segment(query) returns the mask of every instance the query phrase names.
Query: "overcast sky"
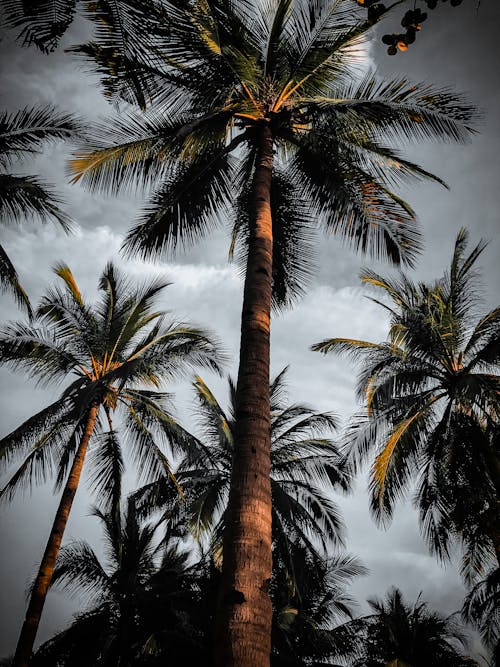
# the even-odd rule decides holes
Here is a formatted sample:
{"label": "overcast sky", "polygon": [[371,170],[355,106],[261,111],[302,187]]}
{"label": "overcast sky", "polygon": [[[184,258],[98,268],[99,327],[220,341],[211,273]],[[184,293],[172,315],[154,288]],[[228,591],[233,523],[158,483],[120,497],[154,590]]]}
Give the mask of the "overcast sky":
{"label": "overcast sky", "polygon": [[[434,279],[448,264],[455,235],[461,226],[469,227],[472,244],[483,238],[492,241],[482,259],[487,308],[498,305],[500,243],[498,231],[500,80],[498,34],[500,7],[496,0],[483,0],[477,15],[473,0],[466,0],[460,8],[437,11],[409,51],[390,59],[376,42],[369,50],[369,59],[380,76],[405,74],[410,80],[446,84],[465,92],[485,112],[479,133],[468,146],[432,145],[408,148],[408,157],[447,180],[450,191],[435,185],[415,186],[402,194],[415,207],[424,233],[425,249],[413,274],[416,279]],[[34,301],[53,280],[50,268],[60,259],[69,264],[84,292],[93,298],[99,273],[111,258],[134,278],[164,274],[174,283],[165,292],[163,306],[177,316],[217,331],[234,361],[228,370],[236,374],[242,287],[238,271],[227,262],[228,235],[223,231],[172,260],[154,264],[134,260],[125,262],[118,254],[122,239],[142,201],[134,197],[108,198],[88,194],[81,187],[68,185],[64,172],[68,146],[51,146],[28,167],[56,184],[67,200],[67,209],[78,224],[76,234],[66,237],[56,227],[28,224],[2,232],[2,241],[21,274],[23,284]],[[356,408],[353,390],[355,372],[350,363],[308,351],[310,344],[335,335],[383,341],[388,331],[383,311],[367,299],[357,277],[363,265],[388,273],[386,265],[356,256],[333,239],[322,237],[318,246],[318,271],[306,297],[291,311],[275,317],[272,326],[272,372],[289,364],[290,393],[293,401],[305,401],[317,409],[333,411],[345,420]],[[419,593],[446,614],[460,608],[464,590],[453,564],[443,568],[430,557],[418,531],[417,520],[409,502],[400,506],[390,529],[384,533],[374,525],[368,513],[365,476],[352,497],[340,499],[348,529],[347,549],[360,557],[370,570],[370,575],[357,581],[352,590],[361,603],[369,595],[382,595],[390,585],[398,585],[411,600]],[[89,119],[114,112],[99,94],[95,79],[62,50],[48,57],[16,46],[6,37],[2,43],[2,107],[10,109],[51,103]],[[1,575],[2,581],[0,657],[13,651],[25,608],[24,590],[38,564],[57,503],[49,486],[1,507]],[[1,434],[7,433],[53,399],[58,391],[36,390],[24,378],[2,370],[0,379],[2,385]],[[64,539],[84,537],[97,546],[99,539],[95,519],[87,517],[91,498],[81,484]],[[68,622],[70,612],[81,606],[54,592],[49,595],[38,639],[46,639]],[[192,407],[189,381],[176,387],[179,417],[189,426]],[[21,317],[11,298],[1,297],[2,321]],[[223,401],[225,388],[223,381],[207,373],[203,375]],[[77,42],[85,32],[85,25],[77,23],[65,43]],[[397,30],[397,19],[386,29]]]}

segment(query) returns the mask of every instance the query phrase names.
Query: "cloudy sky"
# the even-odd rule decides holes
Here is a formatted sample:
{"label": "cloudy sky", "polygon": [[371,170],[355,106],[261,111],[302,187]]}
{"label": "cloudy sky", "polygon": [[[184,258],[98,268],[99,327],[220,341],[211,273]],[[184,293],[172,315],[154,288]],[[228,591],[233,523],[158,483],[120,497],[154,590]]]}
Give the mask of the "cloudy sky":
{"label": "cloudy sky", "polygon": [[[494,0],[483,0],[477,14],[474,0],[466,0],[460,8],[437,11],[419,36],[417,45],[390,59],[376,41],[367,51],[367,62],[382,76],[405,74],[409,79],[449,85],[465,93],[485,111],[479,133],[468,146],[430,145],[408,148],[409,157],[448,181],[450,191],[435,185],[417,186],[402,193],[417,209],[426,247],[413,274],[416,279],[437,278],[449,261],[454,237],[461,226],[469,227],[472,243],[482,238],[492,241],[482,259],[487,308],[498,304],[500,242],[498,213],[500,86],[498,26],[500,22],[500,5]],[[21,274],[23,283],[34,302],[52,281],[51,267],[61,259],[70,265],[85,294],[95,296],[97,278],[109,258],[125,268],[133,279],[161,273],[174,283],[166,291],[162,305],[180,317],[218,332],[233,361],[228,371],[236,372],[242,284],[236,268],[227,263],[228,239],[224,229],[187,252],[157,264],[123,260],[119,254],[120,242],[142,201],[126,195],[118,199],[95,196],[67,183],[64,166],[70,148],[59,145],[47,148],[28,169],[57,184],[78,227],[76,233],[67,237],[54,227],[29,224],[10,230],[2,229],[3,243]],[[322,237],[318,246],[318,271],[307,295],[293,310],[275,317],[272,327],[272,366],[274,373],[289,364],[290,393],[293,401],[306,401],[317,409],[333,411],[345,420],[356,408],[353,391],[354,371],[350,363],[308,351],[310,344],[335,335],[383,341],[388,327],[382,310],[365,298],[357,276],[362,265],[389,272],[383,264],[358,257],[331,238]],[[353,591],[361,603],[368,595],[382,595],[391,584],[398,585],[411,600],[419,593],[446,614],[460,607],[464,592],[454,565],[443,568],[428,555],[409,502],[400,506],[391,527],[385,532],[376,528],[367,512],[366,476],[359,479],[355,495],[340,499],[348,529],[347,549],[361,557],[371,574],[355,583]],[[51,103],[90,119],[114,113],[98,92],[95,79],[61,50],[48,57],[18,47],[6,35],[2,42],[2,109]],[[0,527],[2,540],[0,571],[2,581],[0,657],[13,651],[25,607],[25,589],[39,561],[49,531],[56,502],[49,485],[1,507]],[[2,385],[1,434],[7,433],[57,396],[57,390],[36,390],[21,377],[2,370],[0,379]],[[51,592],[38,636],[41,641],[63,627],[79,603]],[[87,517],[91,498],[81,485],[65,537],[83,537],[99,545],[94,519]],[[188,426],[192,409],[189,381],[176,385],[178,414]],[[1,296],[2,321],[20,317],[11,299]],[[86,32],[85,24],[77,21],[65,44],[78,42]],[[203,375],[223,400],[224,383],[207,373]],[[386,29],[397,30],[396,20]]]}

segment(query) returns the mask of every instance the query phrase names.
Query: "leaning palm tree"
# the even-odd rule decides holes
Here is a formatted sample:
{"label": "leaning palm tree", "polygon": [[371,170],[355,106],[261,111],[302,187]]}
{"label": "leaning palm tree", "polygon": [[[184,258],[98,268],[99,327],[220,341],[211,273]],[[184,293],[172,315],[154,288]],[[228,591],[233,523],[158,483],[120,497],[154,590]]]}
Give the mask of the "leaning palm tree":
{"label": "leaning palm tree", "polygon": [[485,246],[481,241],[468,255],[466,249],[468,234],[463,228],[458,234],[449,272],[433,284],[415,284],[404,274],[389,280],[367,270],[362,277],[364,281],[381,289],[392,303],[382,305],[390,313],[390,329],[388,342],[376,343],[335,337],[313,346],[315,350],[350,354],[363,360],[357,391],[365,399],[366,412],[355,417],[348,432],[348,457],[355,471],[370,456],[375,454],[371,479],[371,507],[377,518],[383,520],[391,517],[396,500],[404,494],[412,481],[418,482],[415,501],[419,509],[422,528],[432,550],[442,557],[448,557],[450,540],[457,536],[464,544],[463,574],[470,583],[475,573],[481,573],[495,557],[500,561],[500,462],[498,445],[500,408],[500,307],[478,317],[479,293],[475,265]]}
{"label": "leaning palm tree", "polygon": [[[309,552],[311,558],[327,557],[328,551],[343,544],[343,524],[339,509],[330,497],[335,490],[347,491],[350,479],[340,465],[341,456],[330,437],[337,424],[331,413],[320,413],[303,404],[290,404],[286,396],[285,369],[274,378],[270,386],[271,418],[271,458],[272,530],[274,558],[283,565],[288,563],[290,576],[294,575],[293,548],[301,547]],[[151,511],[167,507],[166,519],[170,521],[175,506],[186,521],[196,539],[202,541],[208,534],[212,552],[217,559],[220,554],[227,516],[227,507],[235,440],[236,387],[232,379],[228,380],[230,399],[229,409],[225,410],[202,379],[198,376],[194,385],[198,404],[197,417],[199,438],[204,446],[191,449],[179,464],[175,475],[184,492],[182,500],[161,480],[143,487],[136,495],[141,510]]]}
{"label": "leaning palm tree", "polygon": [[[393,145],[400,140],[466,140],[475,111],[457,95],[430,85],[413,85],[402,79],[379,83],[372,75],[356,76],[364,38],[375,21],[361,21],[350,0],[274,0],[255,3],[249,0],[195,0],[165,4],[163,20],[150,32],[142,50],[133,61],[133,71],[108,63],[94,43],[74,49],[92,60],[118,96],[141,103],[136,88],[152,109],[145,115],[131,115],[104,125],[93,142],[78,154],[71,167],[76,178],[91,188],[112,191],[134,184],[155,186],[151,204],[124,242],[125,251],[151,257],[203,236],[229,212],[234,221],[232,248],[245,266],[236,416],[236,443],[224,545],[224,570],[220,612],[219,665],[268,665],[272,608],[267,590],[272,568],[270,457],[269,364],[271,304],[286,305],[301,291],[311,271],[311,234],[318,224],[358,250],[399,263],[411,264],[420,247],[413,211],[392,189],[392,184],[414,179],[438,179],[400,155]],[[157,17],[163,4],[153,3]]]}
{"label": "leaning palm tree", "polygon": [[[60,199],[51,187],[32,176],[7,173],[18,161],[35,154],[40,146],[52,140],[73,138],[79,131],[79,124],[72,116],[58,112],[52,107],[25,109],[13,113],[0,112],[0,223],[4,225],[18,224],[25,218],[39,218],[42,222],[48,219],[59,223],[64,231],[70,231],[70,222],[67,216],[60,208]],[[4,249],[0,244],[0,285],[2,289],[10,291],[19,303],[31,314],[31,307],[26,293],[19,281],[18,274]]]}
{"label": "leaning palm tree", "polygon": [[460,647],[465,645],[465,635],[463,630],[452,616],[446,618],[430,610],[427,604],[418,599],[413,606],[406,603],[399,589],[395,588],[388,591],[386,600],[369,599],[368,603],[372,610],[372,614],[357,621],[364,630],[359,634],[364,638],[364,655],[353,663],[355,667],[476,667],[478,663],[463,654]]}
{"label": "leaning palm tree", "polygon": [[62,382],[68,384],[57,400],[0,440],[0,454],[4,464],[25,456],[21,465],[2,491],[2,497],[9,497],[17,490],[36,481],[47,479],[54,469],[58,472],[56,485],[64,487],[44,554],[32,591],[14,662],[15,667],[28,665],[46,596],[89,445],[93,444],[90,455],[94,470],[92,485],[103,502],[116,502],[122,465],[121,445],[111,419],[116,410],[122,417],[122,427],[136,467],[145,481],[171,475],[168,459],[160,446],[185,447],[195,441],[177,423],[171,413],[170,395],[158,389],[160,385],[200,364],[217,369],[216,349],[205,333],[189,326],[166,321],[163,313],[153,309],[154,302],[167,284],[159,279],[135,288],[121,277],[110,263],[102,274],[99,285],[102,296],[94,307],[85,301],[69,268],[62,264],[54,269],[64,283],[64,289],[54,288],[42,298],[37,312],[38,321],[30,324],[16,323],[4,327],[0,333],[1,362],[10,369],[24,370],[43,383]]}

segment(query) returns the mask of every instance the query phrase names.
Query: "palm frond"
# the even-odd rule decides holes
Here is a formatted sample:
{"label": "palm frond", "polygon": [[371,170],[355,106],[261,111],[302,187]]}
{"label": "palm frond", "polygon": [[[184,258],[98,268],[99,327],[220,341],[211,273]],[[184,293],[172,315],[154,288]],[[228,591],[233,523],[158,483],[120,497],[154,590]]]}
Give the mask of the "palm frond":
{"label": "palm frond", "polygon": [[87,466],[92,470],[89,488],[91,492],[96,497],[98,505],[106,510],[110,509],[116,509],[119,505],[121,494],[121,488],[124,464],[118,435],[114,430],[98,434],[93,438],[92,445],[87,458]]}
{"label": "palm frond", "polygon": [[77,541],[63,547],[60,552],[55,568],[51,585],[67,592],[73,597],[79,597],[87,602],[97,602],[102,603],[112,595],[112,583],[99,561],[95,553],[85,541]]}
{"label": "palm frond", "polygon": [[24,108],[15,112],[4,111],[0,113],[0,164],[5,167],[15,158],[21,158],[27,154],[32,154],[43,144],[50,140],[73,139],[84,135],[82,122],[72,115],[58,111],[54,106]]}
{"label": "palm frond", "polygon": [[166,184],[156,193],[151,206],[137,225],[128,232],[123,247],[128,255],[138,253],[142,256],[157,256],[166,251],[173,251],[181,244],[187,245],[204,236],[213,225],[220,224],[223,213],[230,206],[234,171],[234,164],[228,153],[229,149],[225,149],[213,151],[207,151],[190,162],[181,164]]}
{"label": "palm frond", "polygon": [[21,284],[17,273],[3,246],[0,245],[0,287],[3,291],[10,292],[15,298],[19,306],[26,310],[29,317],[32,318],[33,314],[32,308],[27,294]]}
{"label": "palm frond", "polygon": [[71,231],[73,224],[68,216],[60,207],[63,202],[52,188],[36,177],[28,176],[17,176],[6,174],[0,174],[0,218],[4,224],[18,223],[26,219],[35,219],[44,223],[47,219],[58,223],[66,233]]}
{"label": "palm frond", "polygon": [[9,464],[14,457],[21,457],[29,446],[35,443],[39,440],[41,434],[50,433],[55,427],[59,420],[63,419],[68,416],[68,407],[66,403],[63,399],[59,399],[31,417],[9,434],[3,437],[0,441],[0,459],[3,465]]}
{"label": "palm frond", "polygon": [[58,45],[62,37],[72,22],[76,11],[76,0],[43,0],[35,2],[27,2],[23,0],[8,0],[4,5],[6,27],[19,31],[16,38],[25,46],[35,45],[41,51],[45,53],[52,52]]}

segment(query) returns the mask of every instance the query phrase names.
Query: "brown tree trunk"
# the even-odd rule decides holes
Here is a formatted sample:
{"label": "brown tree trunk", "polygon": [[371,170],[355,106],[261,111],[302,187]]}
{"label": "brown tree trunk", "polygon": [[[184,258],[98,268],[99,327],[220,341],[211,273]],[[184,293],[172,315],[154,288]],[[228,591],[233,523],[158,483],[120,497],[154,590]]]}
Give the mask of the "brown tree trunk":
{"label": "brown tree trunk", "polygon": [[242,312],[240,354],[236,401],[235,447],[224,541],[222,580],[217,622],[215,657],[217,667],[268,667],[270,662],[272,606],[268,591],[272,570],[271,497],[270,474],[270,406],[269,391],[270,317],[272,290],[272,225],[270,197],[273,162],[273,139],[270,127],[266,122],[262,127],[253,185],[253,226],[250,233]]}
{"label": "brown tree trunk", "polygon": [[94,404],[89,410],[86,426],[76,453],[73,462],[55,517],[53,524],[31,595],[28,607],[16,649],[12,667],[27,667],[29,663],[48,589],[51,582],[62,539],[73,501],[78,485],[89,441],[93,432],[98,412],[98,405]]}

